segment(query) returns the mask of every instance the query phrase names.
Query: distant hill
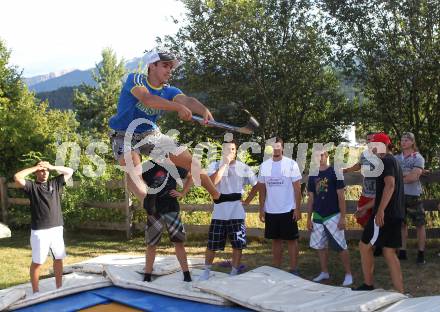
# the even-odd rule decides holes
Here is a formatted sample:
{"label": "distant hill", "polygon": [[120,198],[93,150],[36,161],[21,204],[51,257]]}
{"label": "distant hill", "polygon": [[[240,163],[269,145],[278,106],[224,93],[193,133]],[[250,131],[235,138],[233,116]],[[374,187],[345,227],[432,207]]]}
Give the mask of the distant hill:
{"label": "distant hill", "polygon": [[[41,75],[22,79],[27,85],[29,89],[37,93],[53,91],[63,87],[71,87],[78,86],[84,83],[88,85],[96,85],[92,78],[92,73],[94,68],[86,70],[66,70],[55,73],[50,73],[45,75]],[[140,58],[135,58],[126,62],[125,66],[128,72],[136,71],[144,67],[145,61],[144,57],[138,57]]]}
{"label": "distant hill", "polygon": [[74,70],[67,73],[63,75],[40,82],[33,85],[29,86],[29,89],[37,93],[52,91],[64,87],[69,87],[78,86],[83,83],[89,85],[93,85],[95,84],[92,78],[92,69],[88,70]]}
{"label": "distant hill", "polygon": [[29,87],[48,80],[51,79],[64,75],[72,71],[72,69],[68,69],[70,70],[64,70],[57,72],[52,72],[48,74],[35,76],[34,77],[26,78],[23,79],[27,86]]}
{"label": "distant hill", "polygon": [[51,109],[70,110],[68,109],[74,110],[73,101],[73,94],[75,87],[63,87],[53,91],[36,93],[36,97],[43,101],[47,100],[49,102],[49,106]]}
{"label": "distant hill", "polygon": [[[23,80],[31,90],[35,92],[37,97],[42,100],[48,100],[50,108],[63,110],[74,109],[73,104],[73,89],[83,84],[94,86],[95,84],[92,78],[93,69],[86,70],[65,70],[60,72],[26,78],[23,78]],[[145,61],[144,57],[139,57],[126,62],[125,65],[127,72],[132,72],[144,68]]]}

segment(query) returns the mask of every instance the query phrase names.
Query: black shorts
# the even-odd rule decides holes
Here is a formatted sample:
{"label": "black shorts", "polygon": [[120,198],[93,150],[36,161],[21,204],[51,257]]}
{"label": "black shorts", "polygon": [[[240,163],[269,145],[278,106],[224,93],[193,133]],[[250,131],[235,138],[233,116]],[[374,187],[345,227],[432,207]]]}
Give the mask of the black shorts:
{"label": "black shorts", "polygon": [[389,220],[385,219],[383,227],[379,228],[375,223],[374,219],[375,215],[372,215],[368,221],[363,231],[361,241],[366,244],[370,244],[374,246],[384,247],[389,248],[400,248],[402,244],[401,232],[402,220],[398,219],[393,219]]}
{"label": "black shorts", "polygon": [[210,225],[208,237],[208,243],[207,248],[212,251],[223,250],[225,246],[227,237],[228,237],[231,243],[232,248],[237,249],[242,249],[246,247],[246,230],[245,223],[243,219],[239,219],[223,220],[213,219]]}
{"label": "black shorts", "polygon": [[294,210],[289,211],[291,212],[277,214],[269,213],[265,212],[265,239],[270,239],[295,240],[299,238],[299,234],[297,222],[293,220],[293,216]]}

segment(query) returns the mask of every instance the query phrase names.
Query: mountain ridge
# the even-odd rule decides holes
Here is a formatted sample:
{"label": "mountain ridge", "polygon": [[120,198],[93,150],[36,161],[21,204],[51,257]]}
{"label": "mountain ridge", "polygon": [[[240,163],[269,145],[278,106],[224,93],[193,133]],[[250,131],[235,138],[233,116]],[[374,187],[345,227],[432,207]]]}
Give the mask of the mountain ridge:
{"label": "mountain ridge", "polygon": [[[49,92],[65,87],[75,87],[84,83],[85,84],[93,86],[95,85],[92,74],[95,68],[85,69],[87,70],[72,69],[62,70],[60,71],[31,77],[23,78],[23,80],[31,91],[36,93]],[[136,57],[125,62],[125,67],[128,72],[137,70],[143,68],[145,63],[145,56],[141,57]]]}

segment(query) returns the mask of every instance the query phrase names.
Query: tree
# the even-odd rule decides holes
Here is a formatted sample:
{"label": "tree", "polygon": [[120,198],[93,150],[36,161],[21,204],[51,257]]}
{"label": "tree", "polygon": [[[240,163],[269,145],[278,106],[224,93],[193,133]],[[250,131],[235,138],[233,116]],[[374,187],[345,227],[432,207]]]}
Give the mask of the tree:
{"label": "tree", "polygon": [[428,163],[434,164],[436,153],[440,146],[440,32],[440,4],[438,0],[402,1],[348,1],[322,0],[322,9],[328,12],[327,32],[335,38],[335,42],[339,47],[336,57],[350,76],[355,78],[358,86],[365,96],[363,123],[384,130],[399,138],[404,131],[414,132],[420,148]]}
{"label": "tree", "polygon": [[[297,142],[326,141],[341,141],[342,127],[351,122],[353,109],[341,92],[340,85],[330,62],[331,49],[327,38],[321,35],[322,27],[310,1],[304,0],[290,1],[268,0],[237,1],[217,0],[203,1],[193,0],[184,0],[187,11],[184,25],[175,36],[165,38],[162,44],[175,51],[183,57],[184,63],[177,75],[177,82],[181,84],[184,91],[201,99],[213,109],[216,119],[238,124],[243,123],[247,117],[240,113],[240,109],[248,109],[260,122],[262,127],[254,137],[262,142],[275,135],[280,135],[287,141]],[[179,125],[167,118],[165,123],[167,127],[178,127],[186,140],[202,139],[199,134],[218,133],[211,129],[201,131],[201,127]]]}
{"label": "tree", "polygon": [[8,65],[10,53],[6,48],[0,39],[0,141],[2,142],[0,146],[0,175],[10,178],[19,169],[24,166],[20,161],[25,155],[29,155],[30,153],[43,155],[47,159],[52,161],[55,159],[57,140],[73,140],[75,130],[77,126],[73,113],[69,112],[61,112],[57,110],[48,110],[48,106],[47,102],[40,102],[27,88],[21,80],[21,75],[15,67]]}
{"label": "tree", "polygon": [[74,93],[74,106],[83,132],[88,132],[100,136],[107,137],[109,128],[108,123],[109,118],[114,114],[122,84],[122,79],[125,74],[124,60],[118,61],[115,53],[109,48],[102,50],[102,61],[96,65],[96,70],[93,74],[93,78],[96,82],[97,86],[81,85]]}

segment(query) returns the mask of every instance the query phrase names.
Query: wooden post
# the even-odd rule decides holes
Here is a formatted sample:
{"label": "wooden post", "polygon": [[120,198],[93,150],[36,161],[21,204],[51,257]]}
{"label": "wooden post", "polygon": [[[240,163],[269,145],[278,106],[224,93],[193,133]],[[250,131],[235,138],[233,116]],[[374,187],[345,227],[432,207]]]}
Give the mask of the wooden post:
{"label": "wooden post", "polygon": [[125,201],[124,199],[125,206],[125,210],[124,208],[125,214],[126,239],[131,239],[132,233],[132,208],[131,210],[132,202],[130,196],[130,192],[128,188],[127,181],[128,177],[126,172],[124,175],[123,181],[124,187]]}
{"label": "wooden post", "polygon": [[0,200],[1,210],[2,222],[5,224],[7,224],[7,213],[9,204],[8,200],[7,187],[7,182],[5,177],[0,177]]}

